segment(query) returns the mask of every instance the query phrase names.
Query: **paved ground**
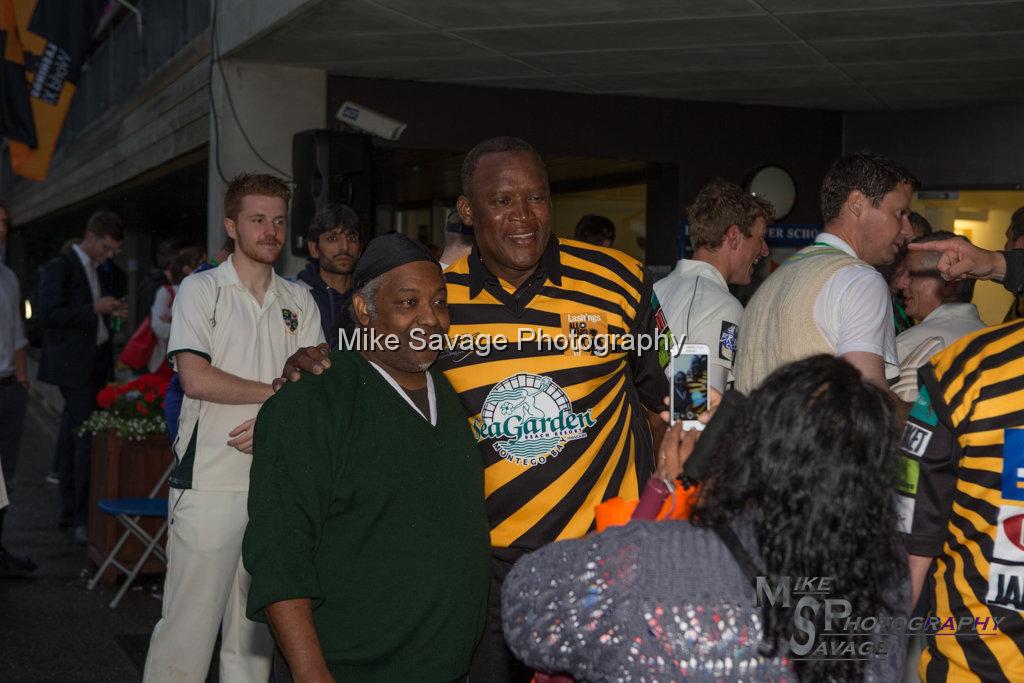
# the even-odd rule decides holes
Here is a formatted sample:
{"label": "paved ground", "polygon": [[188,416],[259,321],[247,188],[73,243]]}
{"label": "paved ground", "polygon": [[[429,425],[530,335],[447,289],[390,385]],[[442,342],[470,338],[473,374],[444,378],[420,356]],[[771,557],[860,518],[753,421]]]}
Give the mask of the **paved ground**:
{"label": "paved ground", "polygon": [[[107,607],[117,589],[99,584],[93,592],[85,587],[96,568],[87,564],[85,549],[74,543],[70,530],[57,528],[59,488],[45,483],[56,436],[58,417],[35,396],[30,403],[10,508],[5,521],[4,544],[15,554],[30,556],[40,567],[32,579],[0,579],[0,683],[114,683],[140,681],[152,630],[160,615],[159,593],[162,589],[162,576],[142,577],[125,595],[115,611]],[[291,679],[283,660],[278,653],[270,683],[290,683]],[[214,649],[207,683],[216,683],[219,644]]]}
{"label": "paved ground", "polygon": [[5,544],[15,553],[31,556],[40,566],[36,578],[22,580],[0,579],[0,682],[95,681],[112,682],[140,680],[150,631],[159,617],[160,603],[152,594],[162,587],[159,579],[146,580],[127,593],[116,611],[107,607],[115,589],[99,586],[92,592],[85,590],[88,576],[84,549],[74,544],[69,531],[57,528],[58,489],[44,482],[53,449],[57,418],[33,399],[26,422],[20,461],[5,526]]}

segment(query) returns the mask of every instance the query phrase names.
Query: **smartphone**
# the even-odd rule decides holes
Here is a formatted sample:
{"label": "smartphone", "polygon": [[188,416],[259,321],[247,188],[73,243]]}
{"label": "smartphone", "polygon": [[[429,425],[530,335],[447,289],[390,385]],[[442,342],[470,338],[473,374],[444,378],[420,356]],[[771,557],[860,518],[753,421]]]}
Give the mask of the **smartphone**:
{"label": "smartphone", "polygon": [[704,424],[697,419],[707,411],[710,393],[709,374],[709,349],[707,345],[699,344],[684,344],[678,354],[672,357],[672,390],[670,394],[670,412],[672,425],[682,420],[684,429],[703,430]]}

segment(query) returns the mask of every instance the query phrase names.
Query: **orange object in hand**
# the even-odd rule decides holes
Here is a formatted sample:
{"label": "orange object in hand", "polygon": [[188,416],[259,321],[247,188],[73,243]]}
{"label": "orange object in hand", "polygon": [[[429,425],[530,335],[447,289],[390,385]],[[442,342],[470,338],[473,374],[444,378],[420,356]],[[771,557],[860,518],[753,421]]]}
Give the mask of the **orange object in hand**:
{"label": "orange object in hand", "polygon": [[[614,497],[595,506],[595,518],[597,531],[602,533],[607,527],[624,525],[630,522],[638,504],[639,500],[626,500],[619,497]],[[690,487],[684,487],[676,480],[674,494],[665,498],[656,519],[660,521],[667,519],[682,520],[688,519],[700,489],[699,485]]]}

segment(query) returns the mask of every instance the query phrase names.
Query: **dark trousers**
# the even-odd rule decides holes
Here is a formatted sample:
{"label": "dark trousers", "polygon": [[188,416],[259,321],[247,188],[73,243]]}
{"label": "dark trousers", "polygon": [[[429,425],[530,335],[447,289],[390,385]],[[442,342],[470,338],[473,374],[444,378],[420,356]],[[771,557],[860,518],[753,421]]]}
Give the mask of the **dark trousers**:
{"label": "dark trousers", "polygon": [[51,465],[49,469],[49,473],[57,475],[59,477],[60,470],[61,454],[59,450],[55,449],[51,461]]}
{"label": "dark trousers", "polygon": [[512,553],[505,549],[494,549],[503,557],[492,555],[490,562],[491,570],[488,609],[483,636],[474,654],[469,675],[469,683],[529,683],[533,675],[533,671],[518,661],[507,645],[503,634],[501,612],[501,589],[505,578],[518,558],[523,553]]}
{"label": "dark trousers", "polygon": [[[28,402],[28,392],[20,383],[0,385],[0,464],[8,493],[12,492],[20,449],[20,445]],[[3,518],[7,508],[0,510],[0,544],[2,544],[3,530]]]}
{"label": "dark trousers", "polygon": [[96,396],[106,383],[109,371],[109,346],[97,348],[93,371],[87,384],[80,387],[60,387],[64,403],[56,446],[61,495],[60,510],[61,523],[69,523],[75,527],[87,525],[89,500],[89,490],[91,463],[91,434],[79,436],[74,432],[97,409]]}

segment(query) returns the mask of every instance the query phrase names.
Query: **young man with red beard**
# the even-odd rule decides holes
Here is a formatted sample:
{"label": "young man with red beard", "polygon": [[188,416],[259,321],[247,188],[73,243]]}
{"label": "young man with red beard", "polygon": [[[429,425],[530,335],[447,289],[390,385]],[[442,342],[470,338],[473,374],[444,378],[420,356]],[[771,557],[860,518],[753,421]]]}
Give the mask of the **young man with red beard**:
{"label": "young man with red beard", "polygon": [[176,466],[170,480],[168,554],[162,617],[154,629],[143,679],[147,681],[205,681],[217,634],[221,631],[220,672],[221,681],[267,681],[270,674],[273,642],[265,626],[245,618],[249,576],[241,562],[242,539],[248,518],[247,507],[254,423],[261,404],[272,395],[271,383],[288,357],[299,348],[324,341],[318,309],[307,288],[276,275],[272,267],[284,244],[290,191],[282,181],[270,175],[242,174],[231,181],[225,195],[225,230],[236,246],[234,254],[217,268],[184,279],[174,303],[168,354],[178,370],[185,395],[175,445]]}

